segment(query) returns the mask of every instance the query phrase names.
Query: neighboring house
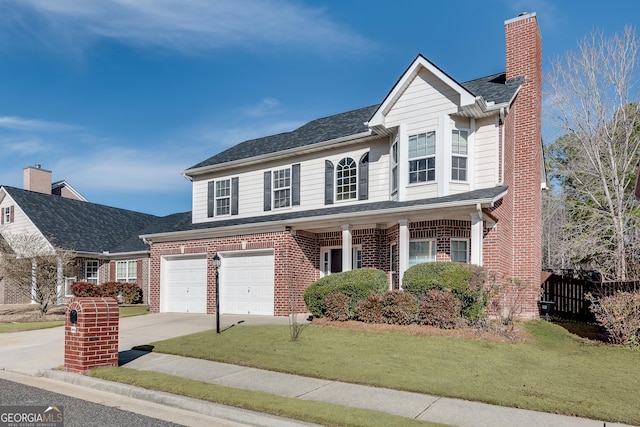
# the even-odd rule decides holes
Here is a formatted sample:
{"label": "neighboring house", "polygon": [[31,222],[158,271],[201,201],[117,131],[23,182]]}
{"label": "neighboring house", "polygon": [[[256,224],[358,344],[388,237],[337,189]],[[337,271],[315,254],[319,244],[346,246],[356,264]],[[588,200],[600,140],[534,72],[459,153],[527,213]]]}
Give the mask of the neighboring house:
{"label": "neighboring house", "polygon": [[[155,216],[91,203],[65,181],[51,183],[51,172],[37,166],[24,169],[24,189],[5,186],[0,187],[0,242],[10,247],[11,236],[34,235],[41,238],[43,247],[69,249],[78,256],[75,271],[60,272],[59,285],[59,299],[63,301],[71,296],[70,285],[76,281],[86,281],[98,284],[111,281],[138,283],[142,288],[146,302],[148,293],[149,246],[138,237],[141,231],[160,218]],[[25,303],[29,300],[10,286],[0,280],[0,303]]]}
{"label": "neighboring house", "polygon": [[[145,242],[150,244],[150,304],[153,312],[215,312],[215,270],[211,262],[216,253],[223,260],[220,272],[220,313],[286,315],[293,310],[305,310],[301,295],[306,287],[322,276],[358,268],[376,268],[388,272],[390,288],[400,289],[404,272],[413,264],[438,260],[468,262],[484,266],[504,278],[519,278],[528,290],[522,298],[524,316],[537,316],[541,266],[541,189],[544,183],[541,134],[541,39],[535,13],[528,13],[505,22],[507,71],[461,83],[419,54],[379,104],[312,121],[293,131],[242,142],[182,172],[192,181],[193,211],[163,218],[141,234]],[[451,54],[464,54],[464,48],[488,49],[487,46],[453,46]]]}

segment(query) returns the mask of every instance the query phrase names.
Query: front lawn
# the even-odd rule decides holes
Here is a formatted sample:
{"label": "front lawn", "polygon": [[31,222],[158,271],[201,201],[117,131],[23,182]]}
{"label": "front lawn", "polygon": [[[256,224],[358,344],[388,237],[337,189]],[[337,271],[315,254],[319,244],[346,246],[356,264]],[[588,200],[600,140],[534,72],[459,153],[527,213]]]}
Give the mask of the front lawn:
{"label": "front lawn", "polygon": [[[25,331],[63,326],[65,323],[64,319],[65,307],[55,307],[48,315],[41,319],[31,320],[36,319],[38,310],[32,305],[24,305],[11,309],[4,310],[11,314],[0,313],[0,333]],[[141,315],[149,313],[145,304],[144,306],[124,306],[119,308],[119,318]],[[22,319],[30,319],[27,321]]]}
{"label": "front lawn", "polygon": [[436,336],[422,336],[393,332],[358,331],[332,327],[308,326],[298,342],[291,342],[288,326],[259,326],[239,325],[220,334],[210,331],[154,343],[154,351],[255,367],[308,376],[471,400],[506,406],[640,425],[640,415],[638,395],[640,352],[596,343],[572,335],[561,327],[544,321],[533,321],[525,324],[533,338],[527,342],[514,344],[477,339]]}

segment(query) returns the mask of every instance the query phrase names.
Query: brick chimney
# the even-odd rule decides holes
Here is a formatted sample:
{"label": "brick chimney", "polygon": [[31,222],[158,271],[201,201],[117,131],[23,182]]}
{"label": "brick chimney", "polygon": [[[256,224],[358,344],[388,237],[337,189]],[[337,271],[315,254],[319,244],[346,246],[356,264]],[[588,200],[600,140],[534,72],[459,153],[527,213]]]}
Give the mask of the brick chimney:
{"label": "brick chimney", "polygon": [[509,278],[516,279],[525,287],[524,295],[519,295],[523,311],[521,315],[527,317],[536,317],[538,313],[537,303],[540,297],[540,289],[542,261],[542,183],[543,169],[541,125],[542,97],[542,66],[541,37],[535,13],[524,13],[515,18],[505,21],[506,51],[506,80],[522,79],[520,90],[511,105],[505,111],[503,134],[504,183],[508,186],[508,193],[494,212],[499,221],[486,240],[484,245],[497,245],[500,254],[485,265]]}
{"label": "brick chimney", "polygon": [[28,190],[46,194],[51,194],[52,182],[52,172],[41,168],[41,164],[34,164],[36,165],[26,167],[23,172],[24,182],[23,186],[25,190]]}
{"label": "brick chimney", "polygon": [[513,275],[529,287],[526,294],[523,308],[526,314],[537,315],[542,265],[542,186],[543,162],[541,125],[542,103],[542,40],[535,13],[523,13],[519,17],[505,21],[506,51],[506,79],[523,78],[525,79],[509,114],[515,116],[509,123],[513,129],[507,129],[506,145],[513,145],[513,170],[508,184],[513,204]]}

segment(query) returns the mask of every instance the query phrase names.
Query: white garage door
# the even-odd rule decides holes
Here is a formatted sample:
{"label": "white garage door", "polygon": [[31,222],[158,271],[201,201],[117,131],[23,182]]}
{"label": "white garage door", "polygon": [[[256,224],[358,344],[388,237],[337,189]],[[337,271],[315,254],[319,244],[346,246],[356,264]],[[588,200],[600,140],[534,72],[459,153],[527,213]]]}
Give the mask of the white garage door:
{"label": "white garage door", "polygon": [[181,256],[163,258],[161,262],[161,312],[196,313],[206,313],[207,267],[207,260],[206,255],[196,255],[183,257]]}
{"label": "white garage door", "polygon": [[248,254],[225,254],[222,258],[222,267],[220,273],[220,311],[224,314],[241,314],[274,315],[274,257],[272,252],[259,252]]}

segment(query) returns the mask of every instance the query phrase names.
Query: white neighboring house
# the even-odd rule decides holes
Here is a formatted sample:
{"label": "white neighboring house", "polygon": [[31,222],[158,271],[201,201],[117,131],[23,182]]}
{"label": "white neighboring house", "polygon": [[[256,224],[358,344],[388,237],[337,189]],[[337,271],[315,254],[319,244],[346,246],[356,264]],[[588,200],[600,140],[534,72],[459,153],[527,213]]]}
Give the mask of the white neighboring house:
{"label": "white neighboring house", "polygon": [[[0,185],[0,238],[5,248],[12,250],[11,243],[15,236],[26,235],[41,239],[43,249],[53,251],[53,247],[72,250],[78,256],[75,271],[60,272],[58,282],[60,303],[72,296],[69,286],[76,281],[86,281],[98,284],[111,281],[120,281],[139,284],[143,290],[143,298],[148,299],[149,246],[137,237],[144,229],[159,218],[155,216],[91,203],[65,181],[51,182],[51,173],[38,165],[24,169],[24,189]],[[5,280],[0,280],[0,304],[29,303],[28,298],[7,284]]]}

